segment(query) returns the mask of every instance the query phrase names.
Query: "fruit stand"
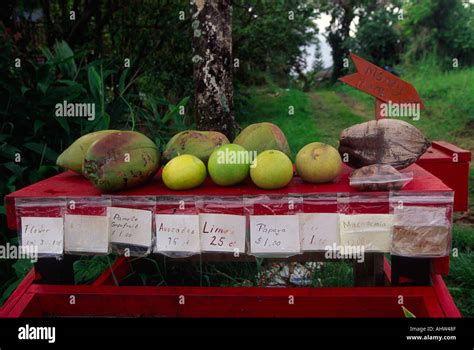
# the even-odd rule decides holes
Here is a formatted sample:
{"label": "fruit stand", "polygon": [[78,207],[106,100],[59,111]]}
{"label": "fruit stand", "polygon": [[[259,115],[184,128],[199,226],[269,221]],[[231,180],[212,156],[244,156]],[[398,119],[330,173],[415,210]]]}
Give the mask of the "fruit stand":
{"label": "fruit stand", "polygon": [[[449,271],[453,211],[467,211],[470,152],[443,141],[430,141],[413,125],[398,119],[381,119],[384,103],[413,103],[423,109],[423,104],[414,87],[408,83],[355,55],[351,55],[358,72],[340,80],[376,97],[375,120],[349,127],[341,132],[339,148],[313,141],[300,149],[293,166],[288,142],[279,127],[269,122],[253,124],[244,129],[231,145],[225,135],[215,132],[190,130],[181,132],[172,137],[161,156],[155,143],[139,132],[108,130],[83,135],[58,157],[58,165],[70,170],[5,196],[8,228],[18,231],[22,244],[40,247],[43,255],[0,310],[2,317],[85,316],[227,317],[403,317],[407,309],[417,317],[461,317],[442,279]],[[309,262],[345,259],[353,262],[353,288],[263,287],[129,286],[123,283],[140,256],[180,261],[233,262]],[[105,255],[112,250],[120,256],[92,285],[74,285],[73,261],[80,255]],[[256,155],[251,161],[220,157],[231,154]],[[348,247],[360,250],[347,253],[341,254]],[[160,169],[160,156],[168,163]]]}
{"label": "fruit stand", "polygon": [[[460,317],[459,313],[442,279],[449,269],[449,258],[392,259],[392,267],[382,253],[366,253],[365,263],[361,264],[354,263],[354,288],[266,288],[244,287],[153,287],[121,286],[120,282],[131,269],[130,259],[121,257],[91,285],[72,285],[71,256],[65,255],[61,262],[41,260],[37,263],[37,268],[31,271],[0,310],[0,315],[4,317],[80,316],[148,316],[171,317],[404,317],[399,300],[403,295],[403,305],[418,317]],[[225,187],[216,186],[208,178],[202,186],[186,191],[171,191],[164,186],[159,174],[147,185],[121,192],[122,196],[156,197],[158,202],[161,196],[191,196],[195,199],[202,197],[232,197],[255,196],[269,194],[280,196],[328,193],[337,194],[357,194],[356,190],[349,186],[350,169],[345,165],[338,182],[314,185],[304,182],[296,175],[287,187],[270,191],[258,188],[249,181],[239,186]],[[408,168],[414,175],[414,179],[403,188],[402,193],[453,193],[452,189],[445,184],[455,174],[450,170],[452,150],[462,153],[462,168],[469,163],[470,153],[445,143],[434,142],[432,148],[419,161]],[[96,198],[104,196],[80,175],[69,172],[65,172],[10,194],[6,198],[8,225],[11,230],[17,230],[15,200],[19,198],[78,198]],[[255,257],[245,254],[238,255],[203,252],[199,257],[193,256],[204,261],[253,261]],[[467,180],[457,184],[453,207],[463,210],[467,204]],[[317,252],[305,252],[288,258],[273,258],[279,261],[308,261],[325,260],[324,254]],[[387,202],[381,207],[383,212],[389,212],[388,192],[369,194],[387,196]],[[437,177],[423,168],[436,163]],[[456,171],[459,177],[464,175]]]}

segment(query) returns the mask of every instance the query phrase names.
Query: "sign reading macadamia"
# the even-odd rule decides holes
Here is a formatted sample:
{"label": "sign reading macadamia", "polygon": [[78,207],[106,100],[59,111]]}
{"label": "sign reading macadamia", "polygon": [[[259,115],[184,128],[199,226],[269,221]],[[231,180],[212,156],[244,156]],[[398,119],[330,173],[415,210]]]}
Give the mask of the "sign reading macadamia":
{"label": "sign reading macadamia", "polygon": [[381,252],[388,252],[390,251],[393,226],[393,214],[366,214],[348,215],[340,214],[340,230],[341,246],[364,246],[364,251]]}
{"label": "sign reading macadamia", "polygon": [[160,252],[177,252],[196,253],[200,252],[199,225],[199,215],[184,215],[158,214],[155,216],[156,234],[156,250]]}
{"label": "sign reading macadamia", "polygon": [[245,216],[224,214],[211,214],[208,213],[199,215],[200,219],[201,247],[202,251],[223,252],[236,252],[245,253],[245,248],[246,220]]}
{"label": "sign reading macadamia", "polygon": [[250,248],[252,254],[282,255],[281,256],[296,254],[300,252],[300,247],[299,224],[298,215],[252,215],[250,218]]}

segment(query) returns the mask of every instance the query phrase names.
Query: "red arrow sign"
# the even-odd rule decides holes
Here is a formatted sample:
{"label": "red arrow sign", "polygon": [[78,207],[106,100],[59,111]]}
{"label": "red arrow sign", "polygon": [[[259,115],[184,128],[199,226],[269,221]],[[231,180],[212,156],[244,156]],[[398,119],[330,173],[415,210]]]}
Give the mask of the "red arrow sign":
{"label": "red arrow sign", "polygon": [[380,119],[380,104],[384,102],[401,103],[419,103],[422,110],[424,105],[415,88],[409,83],[356,55],[351,53],[351,57],[357,69],[356,73],[339,78],[343,82],[377,98],[376,105],[376,118]]}

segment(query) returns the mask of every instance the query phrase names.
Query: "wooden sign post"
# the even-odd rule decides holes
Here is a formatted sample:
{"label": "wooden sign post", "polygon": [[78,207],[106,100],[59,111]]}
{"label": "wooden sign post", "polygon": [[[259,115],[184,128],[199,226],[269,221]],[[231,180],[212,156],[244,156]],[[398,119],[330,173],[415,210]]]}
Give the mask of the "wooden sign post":
{"label": "wooden sign post", "polygon": [[381,109],[382,103],[416,103],[420,105],[420,109],[424,108],[423,103],[416,90],[411,84],[405,81],[383,69],[367,61],[356,55],[351,53],[351,58],[356,68],[356,73],[339,78],[339,80],[357,89],[375,97],[375,115],[376,119],[382,118]]}

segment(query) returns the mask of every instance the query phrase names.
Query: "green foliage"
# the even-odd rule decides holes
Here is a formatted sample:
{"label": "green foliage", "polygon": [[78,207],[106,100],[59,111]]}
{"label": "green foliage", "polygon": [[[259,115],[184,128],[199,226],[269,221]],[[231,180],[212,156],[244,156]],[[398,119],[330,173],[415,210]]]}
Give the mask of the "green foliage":
{"label": "green foliage", "polygon": [[399,20],[398,18],[401,13],[401,1],[391,1],[388,3],[383,3],[371,2],[360,9],[358,22],[354,42],[352,46],[355,52],[376,65],[383,67],[387,65],[393,66],[399,62],[399,57],[401,49],[401,35],[398,24]]}
{"label": "green foliage", "polygon": [[305,68],[304,56],[305,52],[305,47],[314,41],[317,30],[314,21],[318,14],[309,0],[299,1],[297,7],[293,2],[281,1],[275,1],[270,4],[264,1],[253,0],[242,2],[235,2],[233,9],[233,55],[240,60],[239,68],[235,70],[235,80],[247,86],[262,83],[258,80],[259,76],[256,72],[264,72],[271,75],[273,79],[281,85],[288,86],[291,71],[300,72]]}
{"label": "green foliage", "polygon": [[75,284],[88,284],[96,280],[106,269],[111,267],[114,262],[115,258],[108,256],[96,256],[92,257],[84,257],[74,262],[73,266],[74,270]]}
{"label": "green foliage", "polygon": [[[161,97],[141,92],[138,85],[139,75],[130,76],[115,59],[98,59],[88,60],[84,51],[73,52],[65,41],[56,42],[52,49],[42,48],[41,52],[45,61],[35,58],[16,43],[14,38],[0,27],[0,34],[4,39],[0,44],[0,226],[1,237],[7,232],[3,201],[6,194],[57,173],[59,169],[55,164],[57,156],[77,138],[88,132],[110,128],[119,129],[136,129],[152,137],[158,145],[165,143],[174,133],[185,128],[188,123],[186,113],[180,113],[189,101],[189,97],[185,97],[173,103]],[[93,103],[95,107],[95,120],[79,117],[56,117],[57,104],[70,103]],[[0,275],[0,293],[6,288],[8,293],[11,288],[1,284],[8,278],[9,284],[22,276]],[[0,261],[0,271],[10,271],[12,262],[8,261]],[[18,56],[21,60],[21,67],[15,67],[15,60]],[[76,64],[76,59],[80,59],[80,64]]]}
{"label": "green foliage", "polygon": [[402,21],[402,29],[406,40],[408,44],[405,55],[407,62],[413,63],[434,53],[441,62],[444,67],[452,67],[452,60],[455,58],[459,60],[460,66],[466,66],[474,63],[474,5],[470,2],[459,0],[437,0],[415,1],[406,1],[404,8],[405,12],[404,21]]}

